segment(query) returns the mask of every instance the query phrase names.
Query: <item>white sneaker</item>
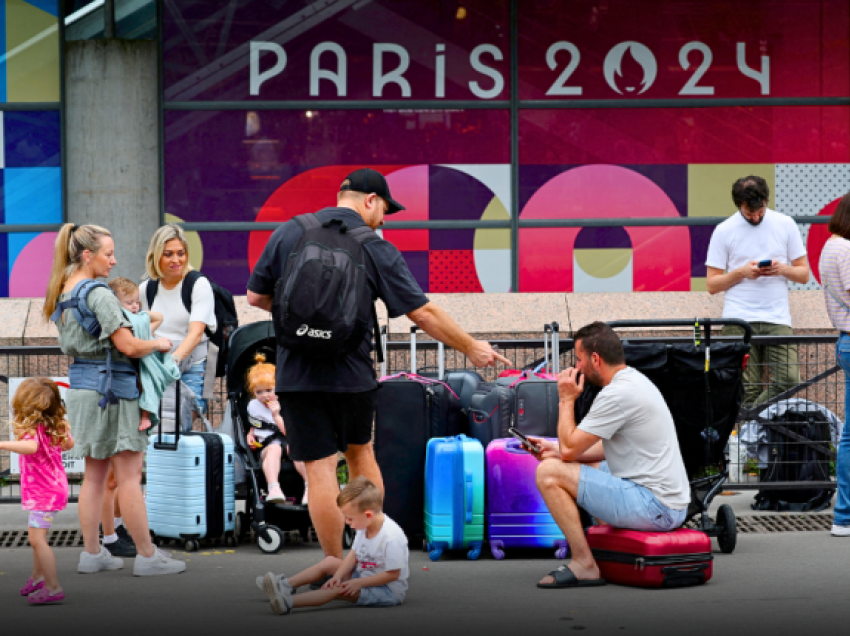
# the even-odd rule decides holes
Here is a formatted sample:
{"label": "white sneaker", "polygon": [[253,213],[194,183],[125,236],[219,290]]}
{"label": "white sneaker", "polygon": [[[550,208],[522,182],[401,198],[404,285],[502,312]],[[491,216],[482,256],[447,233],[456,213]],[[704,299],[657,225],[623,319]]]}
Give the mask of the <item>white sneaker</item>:
{"label": "white sneaker", "polygon": [[268,495],[266,499],[266,503],[286,503],[286,499],[280,487],[276,485],[270,487]]}
{"label": "white sneaker", "polygon": [[152,576],[183,573],[187,567],[185,562],[169,558],[160,550],[156,547],[154,555],[148,558],[138,555],[135,560],[133,572],[134,576]]}
{"label": "white sneaker", "polygon": [[270,601],[281,598],[287,594],[291,597],[293,593],[293,589],[285,574],[276,575],[271,572],[267,572],[263,577],[258,577],[258,584]]}
{"label": "white sneaker", "polygon": [[123,560],[119,558],[113,557],[107,549],[101,545],[99,554],[93,555],[85,551],[82,551],[77,569],[78,573],[95,573],[101,571],[108,571],[119,570],[123,568]]}
{"label": "white sneaker", "polygon": [[[271,588],[275,591],[273,597],[270,596],[271,600],[270,605],[273,612],[278,615],[283,615],[288,614],[292,611],[293,602],[292,593],[282,585],[275,585]],[[268,575],[264,580],[264,584],[269,581],[274,580],[272,575]],[[269,595],[269,587],[264,585],[265,592]]]}
{"label": "white sneaker", "polygon": [[833,524],[831,532],[832,536],[841,537],[850,537],[850,526],[837,525]]}

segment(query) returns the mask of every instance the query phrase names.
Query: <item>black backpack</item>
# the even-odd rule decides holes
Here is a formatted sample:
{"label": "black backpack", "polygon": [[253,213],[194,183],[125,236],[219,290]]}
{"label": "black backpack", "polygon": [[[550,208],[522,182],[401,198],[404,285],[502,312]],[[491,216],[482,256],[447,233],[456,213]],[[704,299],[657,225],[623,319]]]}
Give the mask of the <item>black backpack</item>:
{"label": "black backpack", "polygon": [[[276,283],[272,311],[273,324],[279,346],[319,359],[330,359],[349,354],[357,350],[372,324],[375,330],[376,343],[380,342],[372,293],[368,284],[363,244],[380,239],[372,229],[365,225],[350,229],[344,221],[336,218],[322,223],[315,214],[304,214],[294,218],[304,231],[288,256],[282,276]],[[379,360],[382,347],[377,346]]]}
{"label": "black backpack", "polygon": [[[759,482],[781,482],[830,481],[830,458],[828,454],[831,441],[830,423],[822,413],[816,410],[806,411],[793,410],[789,408],[781,417],[775,418],[775,425],[766,427],[768,443],[768,466],[760,471]],[[763,489],[757,493],[752,508],[758,510],[793,511],[821,511],[829,506],[834,493],[834,489],[821,489],[803,488],[788,490]]]}
{"label": "black backpack", "polygon": [[[185,276],[181,293],[181,299],[186,310],[191,313],[192,301],[192,292],[196,281],[202,277],[207,279],[212,289],[214,297],[214,309],[217,325],[215,333],[210,332],[209,328],[205,326],[205,333],[209,339],[219,350],[215,377],[221,377],[225,376],[230,336],[238,326],[238,319],[235,305],[232,294],[215,283],[205,275],[195,270],[190,270]],[[152,306],[158,290],[159,280],[149,280],[146,289],[146,297],[148,308]]]}

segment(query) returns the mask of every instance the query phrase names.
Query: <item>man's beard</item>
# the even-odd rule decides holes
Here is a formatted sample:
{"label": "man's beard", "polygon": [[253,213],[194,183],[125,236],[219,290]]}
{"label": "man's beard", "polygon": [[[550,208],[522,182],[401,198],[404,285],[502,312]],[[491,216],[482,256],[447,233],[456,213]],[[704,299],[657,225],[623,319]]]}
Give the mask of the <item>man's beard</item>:
{"label": "man's beard", "polygon": [[764,214],[759,217],[758,220],[754,221],[742,213],[742,217],[751,225],[753,226],[757,226],[764,220],[765,216]]}

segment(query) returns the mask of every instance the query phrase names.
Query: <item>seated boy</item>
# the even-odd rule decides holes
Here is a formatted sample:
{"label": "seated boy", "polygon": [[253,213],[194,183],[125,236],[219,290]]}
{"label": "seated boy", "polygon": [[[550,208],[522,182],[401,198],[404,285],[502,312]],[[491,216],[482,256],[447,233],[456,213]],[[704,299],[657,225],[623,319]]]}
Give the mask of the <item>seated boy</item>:
{"label": "seated boy", "polygon": [[[344,559],[330,557],[290,578],[268,572],[263,579],[263,590],[270,599],[272,610],[277,614],[289,614],[294,607],[311,607],[323,605],[334,600],[345,600],[361,606],[383,607],[399,605],[403,602],[408,585],[407,580],[409,576],[407,538],[399,526],[382,511],[383,498],[379,489],[366,477],[357,477],[350,482],[338,496],[337,503],[348,525],[357,532],[352,548]],[[295,588],[321,580],[327,576],[333,576],[318,590],[292,596]]]}

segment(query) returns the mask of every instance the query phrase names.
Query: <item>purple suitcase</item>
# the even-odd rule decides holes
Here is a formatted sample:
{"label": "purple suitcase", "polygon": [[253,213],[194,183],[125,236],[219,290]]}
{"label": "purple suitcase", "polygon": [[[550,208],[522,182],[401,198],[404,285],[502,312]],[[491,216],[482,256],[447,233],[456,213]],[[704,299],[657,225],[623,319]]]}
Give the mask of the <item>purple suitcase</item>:
{"label": "purple suitcase", "polygon": [[485,462],[487,497],[486,523],[491,552],[497,560],[503,559],[507,548],[546,548],[555,549],[555,557],[563,560],[567,555],[567,541],[551,515],[536,485],[535,472],[539,462],[522,448],[518,439],[496,439],[487,446]]}

